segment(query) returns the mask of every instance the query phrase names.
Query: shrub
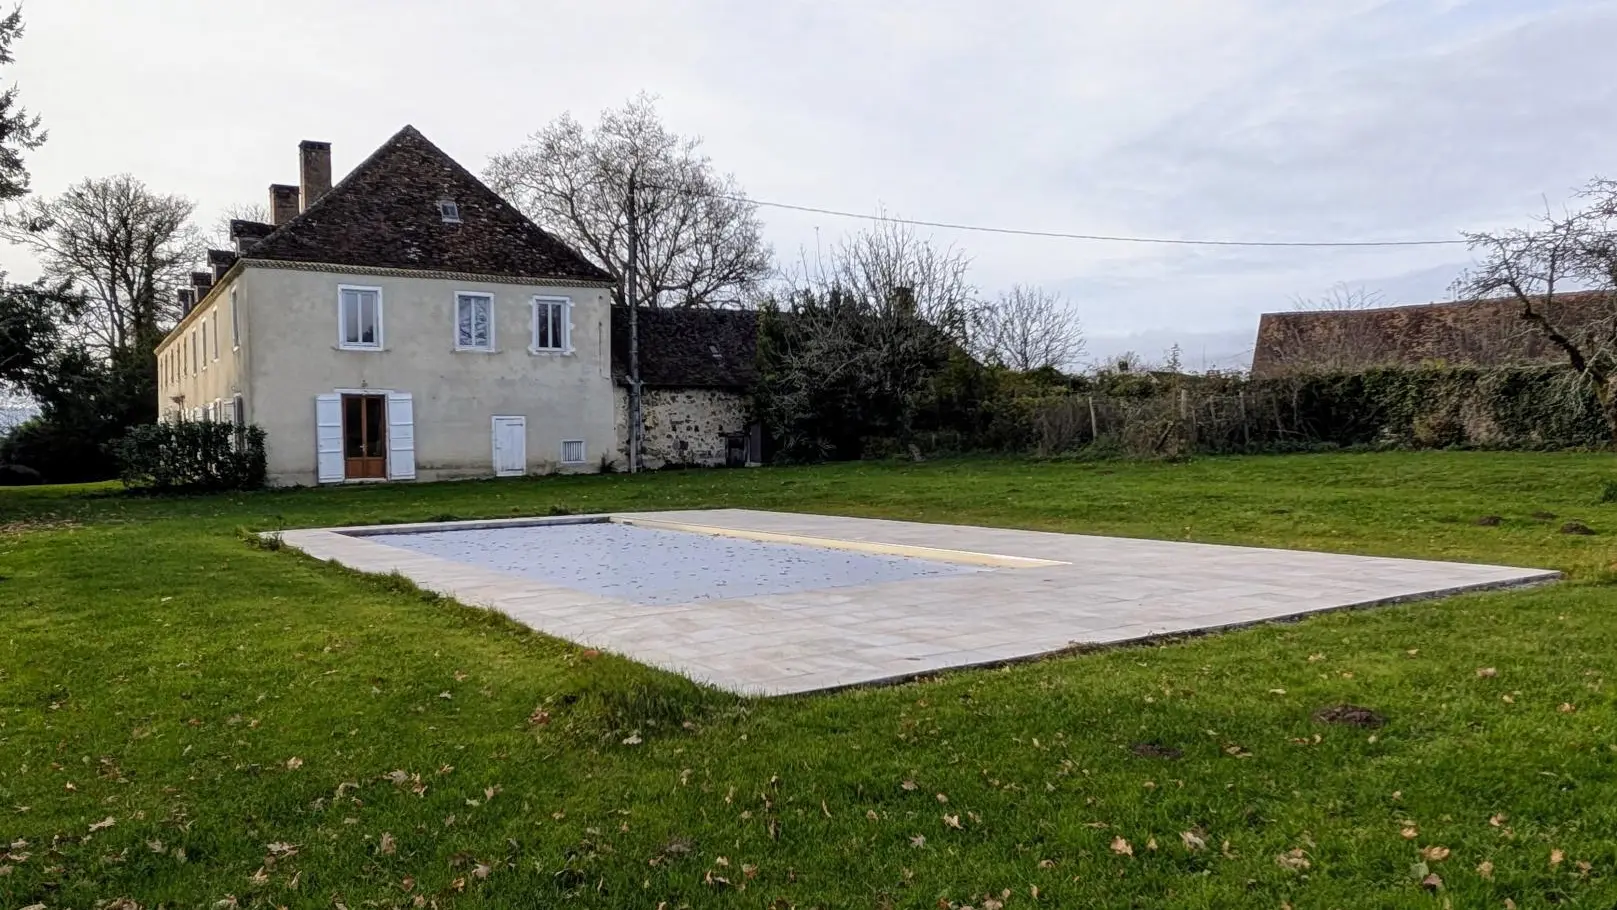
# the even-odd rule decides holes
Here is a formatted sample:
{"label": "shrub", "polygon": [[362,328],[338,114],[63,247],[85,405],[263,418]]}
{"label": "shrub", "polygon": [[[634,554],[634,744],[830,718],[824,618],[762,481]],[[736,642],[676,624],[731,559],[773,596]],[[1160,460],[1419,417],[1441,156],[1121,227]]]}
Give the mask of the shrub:
{"label": "shrub", "polygon": [[254,489],[263,486],[266,472],[264,432],[256,426],[238,427],[230,424],[210,421],[183,421],[136,426],[114,444],[120,478],[126,487],[161,492],[195,492]]}
{"label": "shrub", "polygon": [[0,464],[0,486],[14,486],[35,485],[43,483],[44,479],[40,472],[26,465]]}
{"label": "shrub", "polygon": [[1607,480],[1604,484],[1599,501],[1604,504],[1611,503],[1617,503],[1617,480]]}

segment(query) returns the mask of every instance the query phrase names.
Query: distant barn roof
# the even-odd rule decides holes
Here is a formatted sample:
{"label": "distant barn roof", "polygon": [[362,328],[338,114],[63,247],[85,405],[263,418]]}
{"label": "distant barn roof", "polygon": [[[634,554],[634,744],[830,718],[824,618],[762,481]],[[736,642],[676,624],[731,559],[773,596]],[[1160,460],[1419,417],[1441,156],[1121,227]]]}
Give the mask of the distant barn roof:
{"label": "distant barn roof", "polygon": [[[479,274],[599,284],[611,282],[610,276],[564,243],[546,233],[413,128],[407,125],[362,162],[342,181],[302,212],[253,245],[244,258],[248,259]],[[459,221],[446,222],[439,208],[440,201],[453,201],[458,208]]]}
{"label": "distant barn roof", "polygon": [[[1356,370],[1378,367],[1414,367],[1432,363],[1474,366],[1493,366],[1524,363],[1565,362],[1565,354],[1520,318],[1521,304],[1512,298],[1486,299],[1353,310],[1268,313],[1261,315],[1251,373],[1258,378],[1312,370]],[[1596,326],[1612,312],[1612,297],[1604,292],[1560,293],[1544,312],[1575,339]]]}
{"label": "distant barn roof", "polygon": [[[657,309],[642,308],[638,315],[640,343],[640,370],[642,384],[654,388],[708,388],[738,390],[750,389],[757,380],[756,357],[758,322],[757,311],[695,308]],[[612,356],[614,377],[627,380],[629,356],[629,314],[626,307],[612,308]]]}

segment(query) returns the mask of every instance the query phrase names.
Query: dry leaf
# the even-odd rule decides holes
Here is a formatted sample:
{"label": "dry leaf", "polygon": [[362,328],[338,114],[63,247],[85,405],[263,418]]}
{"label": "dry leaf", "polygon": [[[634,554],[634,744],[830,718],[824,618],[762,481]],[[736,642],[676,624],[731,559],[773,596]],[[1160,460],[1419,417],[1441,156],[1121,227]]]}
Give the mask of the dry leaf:
{"label": "dry leaf", "polygon": [[1557,866],[1564,861],[1564,852],[1559,849],[1552,849],[1549,859],[1549,865],[1553,867]]}
{"label": "dry leaf", "polygon": [[474,867],[471,874],[476,878],[482,880],[486,880],[489,876],[491,872],[491,867],[483,863],[479,862]]}
{"label": "dry leaf", "polygon": [[394,855],[396,852],[396,841],[393,835],[385,832],[380,836],[379,847],[380,853],[384,855]]}
{"label": "dry leaf", "polygon": [[1415,839],[1418,835],[1418,829],[1413,826],[1406,826],[1401,831],[1401,835],[1404,839],[1409,840]]}
{"label": "dry leaf", "polygon": [[958,815],[950,815],[944,814],[942,819],[946,826],[957,829],[961,829],[961,826]]}
{"label": "dry leaf", "polygon": [[1485,860],[1477,866],[1477,871],[1480,877],[1486,880],[1492,880],[1494,869],[1493,862]]}
{"label": "dry leaf", "polygon": [[1477,668],[1476,675],[1480,678],[1490,678],[1497,677],[1498,671],[1492,667]]}
{"label": "dry leaf", "polygon": [[1284,868],[1296,871],[1306,870],[1312,865],[1301,848],[1297,848],[1276,857],[1277,864]]}
{"label": "dry leaf", "polygon": [[109,816],[101,821],[93,823],[89,827],[89,832],[95,832],[109,828],[116,824],[116,818]]}
{"label": "dry leaf", "polygon": [[1133,856],[1134,852],[1131,844],[1121,836],[1116,836],[1111,844],[1111,849],[1115,854],[1122,855]]}
{"label": "dry leaf", "polygon": [[925,846],[926,840],[924,836],[919,834],[910,838],[910,843],[912,847],[920,848]]}
{"label": "dry leaf", "polygon": [[1423,878],[1420,883],[1422,887],[1430,891],[1435,891],[1441,889],[1443,885],[1443,881],[1441,877],[1434,873],[1430,873]]}
{"label": "dry leaf", "polygon": [[1501,827],[1506,819],[1509,817],[1502,813],[1491,815],[1489,819],[1489,824],[1494,827]]}
{"label": "dry leaf", "polygon": [[1577,710],[1576,706],[1570,703],[1563,703],[1558,708],[1558,712],[1568,714],[1573,713]]}
{"label": "dry leaf", "polygon": [[1149,851],[1155,851],[1158,849],[1158,845],[1154,838],[1155,837],[1149,837],[1145,847]]}
{"label": "dry leaf", "polygon": [[915,791],[918,787],[915,781],[907,779],[901,783],[901,789],[908,791]]}
{"label": "dry leaf", "polygon": [[302,759],[297,757],[292,757],[285,762],[286,766],[288,770],[296,770],[302,767],[304,763]]}
{"label": "dry leaf", "polygon": [[1420,850],[1420,856],[1425,860],[1432,862],[1439,862],[1445,860],[1449,857],[1451,852],[1449,848],[1442,846],[1428,846]]}
{"label": "dry leaf", "polygon": [[1193,852],[1201,851],[1206,849],[1206,844],[1204,839],[1193,831],[1186,831],[1181,833],[1180,837],[1185,847],[1189,850]]}

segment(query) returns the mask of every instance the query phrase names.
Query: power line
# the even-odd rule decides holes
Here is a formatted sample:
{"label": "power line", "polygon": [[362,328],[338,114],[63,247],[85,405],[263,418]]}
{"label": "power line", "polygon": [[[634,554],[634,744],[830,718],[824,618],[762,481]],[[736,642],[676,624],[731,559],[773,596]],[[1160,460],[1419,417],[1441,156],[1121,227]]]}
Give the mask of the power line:
{"label": "power line", "polygon": [[[1090,241],[1164,245],[1269,248],[1385,248],[1451,246],[1468,244],[1464,239],[1336,241],[1257,241],[1167,238],[1010,228],[906,218],[881,214],[858,213],[813,206],[762,200],[732,194],[712,193],[710,197],[749,205],[839,217],[981,233]],[[654,186],[658,189],[686,193],[691,191],[665,186]]]}
{"label": "power line", "polygon": [[1256,241],[1166,238],[1122,235],[1111,235],[996,227],[856,213],[817,207],[753,199],[737,196],[720,196],[733,201],[759,206],[834,216],[974,232],[1075,240],[1171,245],[1237,247],[1327,248],[1427,247],[1432,246],[1465,245],[1467,241],[1460,239],[1436,240],[1334,241]]}

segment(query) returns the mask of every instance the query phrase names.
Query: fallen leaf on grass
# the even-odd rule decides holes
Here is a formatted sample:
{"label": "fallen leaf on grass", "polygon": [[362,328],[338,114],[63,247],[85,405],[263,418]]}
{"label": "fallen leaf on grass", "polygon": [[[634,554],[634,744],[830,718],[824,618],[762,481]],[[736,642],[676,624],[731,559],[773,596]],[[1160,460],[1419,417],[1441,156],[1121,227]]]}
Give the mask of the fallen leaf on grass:
{"label": "fallen leaf on grass", "polygon": [[1477,866],[1477,871],[1480,877],[1486,880],[1493,880],[1494,864],[1490,861],[1485,860]]}
{"label": "fallen leaf on grass", "polygon": [[961,829],[961,826],[958,815],[948,815],[946,814],[942,816],[943,823],[949,827],[956,829]]}
{"label": "fallen leaf on grass", "polygon": [[1441,889],[1443,885],[1443,879],[1435,873],[1430,873],[1423,878],[1420,883],[1423,888],[1430,891],[1435,891]]}
{"label": "fallen leaf on grass", "polygon": [[915,781],[906,779],[901,784],[901,789],[908,791],[915,791],[918,787]]}
{"label": "fallen leaf on grass", "polygon": [[1508,817],[1502,813],[1491,815],[1489,819],[1489,824],[1494,827],[1501,827]]}
{"label": "fallen leaf on grass", "polygon": [[471,874],[476,878],[480,880],[486,880],[492,872],[491,867],[486,864],[480,862],[474,866]]}
{"label": "fallen leaf on grass", "polygon": [[1476,675],[1480,678],[1492,678],[1497,677],[1498,673],[1497,669],[1493,667],[1484,667],[1476,670]]}
{"label": "fallen leaf on grass", "polygon": [[1181,833],[1180,837],[1185,847],[1192,852],[1200,851],[1206,849],[1206,844],[1204,839],[1193,831],[1186,831]]}
{"label": "fallen leaf on grass", "polygon": [[1301,848],[1296,848],[1284,854],[1277,855],[1276,862],[1283,868],[1298,871],[1309,869],[1312,865]]}
{"label": "fallen leaf on grass", "polygon": [[1133,856],[1134,852],[1131,844],[1121,836],[1116,836],[1111,844],[1111,851],[1119,855]]}
{"label": "fallen leaf on grass", "polygon": [[297,757],[293,757],[288,759],[285,764],[288,770],[296,770],[302,767],[304,763],[302,759]]}
{"label": "fallen leaf on grass", "polygon": [[1451,852],[1449,848],[1442,846],[1428,846],[1420,850],[1420,856],[1425,860],[1431,862],[1439,862],[1445,860],[1450,856]]}
{"label": "fallen leaf on grass", "polygon": [[919,848],[924,847],[927,839],[922,835],[918,835],[910,837],[910,844],[912,847]]}
{"label": "fallen leaf on grass", "polygon": [[109,816],[101,821],[93,823],[89,827],[89,832],[95,832],[109,828],[116,824],[116,818]]}
{"label": "fallen leaf on grass", "polygon": [[390,833],[384,832],[381,836],[379,842],[379,850],[382,855],[394,855],[396,852],[396,838]]}
{"label": "fallen leaf on grass", "polygon": [[643,741],[637,731],[622,740],[622,744],[631,746],[641,744]]}
{"label": "fallen leaf on grass", "polygon": [[1401,831],[1401,836],[1407,840],[1412,840],[1418,837],[1419,832],[1415,826],[1411,825],[1403,828]]}
{"label": "fallen leaf on grass", "polygon": [[1553,849],[1550,854],[1549,860],[1549,864],[1552,868],[1557,866],[1564,861],[1564,852],[1559,849]]}
{"label": "fallen leaf on grass", "polygon": [[1576,706],[1570,703],[1563,703],[1558,708],[1559,713],[1563,713],[1568,714],[1576,712]]}

